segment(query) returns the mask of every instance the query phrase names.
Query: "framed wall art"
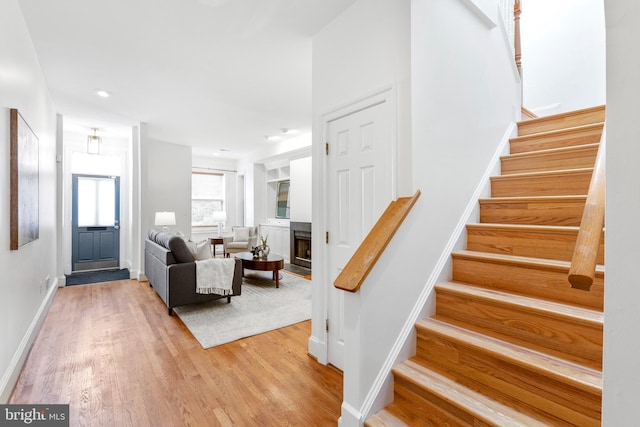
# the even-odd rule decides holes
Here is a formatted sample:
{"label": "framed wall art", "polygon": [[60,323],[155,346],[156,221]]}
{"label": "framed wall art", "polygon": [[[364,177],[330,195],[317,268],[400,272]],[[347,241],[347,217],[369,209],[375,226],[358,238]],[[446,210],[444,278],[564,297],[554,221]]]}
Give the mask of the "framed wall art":
{"label": "framed wall art", "polygon": [[17,109],[10,109],[10,250],[17,250],[27,244],[39,238],[39,140]]}

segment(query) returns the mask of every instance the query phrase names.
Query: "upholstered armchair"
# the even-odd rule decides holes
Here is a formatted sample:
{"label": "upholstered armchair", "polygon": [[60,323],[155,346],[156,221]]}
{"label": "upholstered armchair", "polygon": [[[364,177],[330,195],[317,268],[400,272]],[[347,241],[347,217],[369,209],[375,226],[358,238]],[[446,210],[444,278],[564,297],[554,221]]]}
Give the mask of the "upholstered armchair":
{"label": "upholstered armchair", "polygon": [[258,236],[258,227],[240,227],[234,226],[232,229],[233,235],[224,239],[224,251],[228,256],[231,254],[241,252],[247,252],[251,251],[253,247],[257,246]]}

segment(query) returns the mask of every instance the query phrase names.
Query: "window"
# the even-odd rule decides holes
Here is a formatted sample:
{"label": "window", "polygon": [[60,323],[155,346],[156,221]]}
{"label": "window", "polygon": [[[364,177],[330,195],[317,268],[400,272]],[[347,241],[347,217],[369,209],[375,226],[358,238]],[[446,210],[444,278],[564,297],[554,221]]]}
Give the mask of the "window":
{"label": "window", "polygon": [[225,185],[223,173],[212,173],[192,172],[192,226],[196,227],[217,226],[217,222],[214,218],[214,212],[224,211],[225,208],[224,203]]}
{"label": "window", "polygon": [[290,218],[289,195],[290,180],[278,182],[276,200],[276,218]]}

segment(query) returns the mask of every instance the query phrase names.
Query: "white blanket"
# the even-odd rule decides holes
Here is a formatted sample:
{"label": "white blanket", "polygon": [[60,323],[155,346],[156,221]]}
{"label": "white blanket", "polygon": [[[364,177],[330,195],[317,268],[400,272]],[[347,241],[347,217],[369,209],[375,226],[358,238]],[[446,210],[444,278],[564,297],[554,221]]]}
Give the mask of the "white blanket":
{"label": "white blanket", "polygon": [[196,292],[202,294],[209,294],[228,295],[232,294],[232,284],[235,266],[235,259],[227,258],[222,259],[218,258],[209,258],[211,259],[196,260]]}

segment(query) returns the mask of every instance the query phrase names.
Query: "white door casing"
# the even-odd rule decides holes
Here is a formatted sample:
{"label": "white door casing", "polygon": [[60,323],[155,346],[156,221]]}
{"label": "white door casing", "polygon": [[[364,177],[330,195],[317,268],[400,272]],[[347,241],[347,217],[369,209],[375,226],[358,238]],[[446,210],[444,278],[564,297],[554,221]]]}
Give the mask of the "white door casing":
{"label": "white door casing", "polygon": [[383,212],[394,197],[393,161],[394,157],[393,117],[391,105],[386,97],[373,97],[364,105],[354,105],[352,110],[325,122],[328,147],[327,162],[326,213],[329,242],[327,246],[328,280],[327,320],[329,328],[327,335],[327,362],[343,370],[344,348],[344,292],[333,288],[333,282]]}

